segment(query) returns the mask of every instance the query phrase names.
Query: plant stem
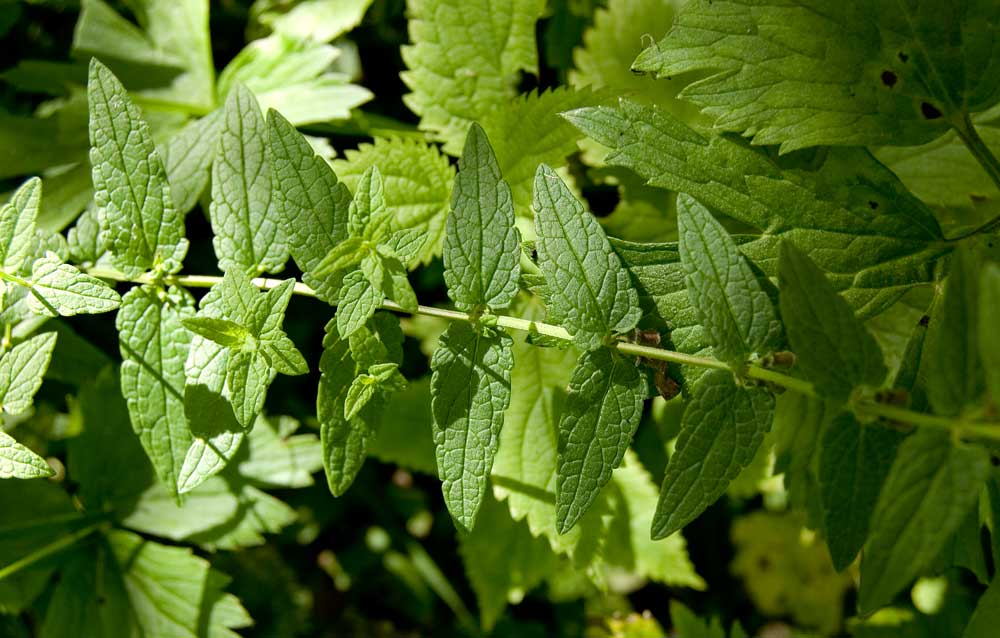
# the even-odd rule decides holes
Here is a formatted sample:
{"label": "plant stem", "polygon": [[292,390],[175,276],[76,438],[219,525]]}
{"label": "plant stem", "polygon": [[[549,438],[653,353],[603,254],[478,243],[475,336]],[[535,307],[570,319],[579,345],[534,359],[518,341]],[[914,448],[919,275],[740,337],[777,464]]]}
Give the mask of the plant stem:
{"label": "plant stem", "polygon": [[768,368],[754,365],[751,365],[746,368],[745,373],[747,377],[775,384],[803,395],[815,398],[818,396],[812,383],[776,371]]}
{"label": "plant stem", "polygon": [[0,280],[4,280],[28,288],[32,288],[32,283],[22,278],[12,275],[0,270]]}
{"label": "plant stem", "polygon": [[[865,402],[856,406],[858,411],[869,416],[904,422],[918,426],[945,428],[962,435],[984,437],[1000,441],[1000,424],[969,423],[873,402]],[[729,365],[717,359],[623,341],[615,341],[606,345],[623,354],[672,363],[712,369],[731,370]],[[809,397],[819,397],[812,383],[772,369],[749,363],[740,373],[748,378],[766,382]],[[541,335],[569,342],[574,341],[572,336],[564,327],[505,315],[495,316],[497,326]],[[474,322],[475,318],[464,312],[421,305],[413,313],[386,299],[381,305],[381,309],[401,313],[421,315],[455,321]],[[162,283],[195,288],[208,288],[222,281],[222,277],[198,275],[173,275],[165,278]],[[154,279],[147,274],[136,277],[129,277],[118,271],[101,267],[88,268],[89,274],[102,279],[139,284],[155,284]],[[272,278],[256,278],[251,281],[258,289],[269,290],[281,284],[283,280]],[[293,290],[295,294],[316,298],[316,292],[303,282],[295,282]]]}
{"label": "plant stem", "polygon": [[961,436],[969,436],[987,438],[994,440],[1000,440],[1000,423],[973,423],[951,418],[912,411],[892,405],[872,402],[862,402],[856,406],[859,411],[866,415],[904,422],[920,427],[941,429],[956,433]]}
{"label": "plant stem", "polygon": [[103,519],[98,522],[61,537],[0,569],[0,581],[18,572],[51,555],[69,547],[92,533],[101,527],[104,523]]}
{"label": "plant stem", "polygon": [[[979,135],[967,112],[952,122],[952,126],[961,140],[987,173],[995,185],[1000,189],[1000,162]],[[958,241],[978,234],[990,232],[1000,227],[1000,216],[996,216],[977,227],[957,237],[949,239],[952,241]]]}

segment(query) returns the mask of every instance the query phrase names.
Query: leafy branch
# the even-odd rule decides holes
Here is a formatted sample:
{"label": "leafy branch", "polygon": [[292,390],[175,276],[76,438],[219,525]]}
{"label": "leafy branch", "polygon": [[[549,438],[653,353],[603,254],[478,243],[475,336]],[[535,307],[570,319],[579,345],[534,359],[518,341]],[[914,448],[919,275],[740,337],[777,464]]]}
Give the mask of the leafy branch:
{"label": "leafy branch", "polygon": [[[608,348],[625,355],[706,369],[729,370],[748,379],[762,382],[812,398],[820,396],[811,382],[756,363],[749,363],[735,369],[728,364],[712,357],[699,356],[665,348],[640,344],[617,339],[605,344]],[[948,430],[958,437],[976,437],[1000,441],[1000,422],[974,422],[959,418],[942,417],[870,400],[859,400],[852,405],[859,415],[922,427]],[[85,270],[92,276],[105,280],[136,284],[154,284],[195,288],[209,288],[222,282],[223,277],[203,275],[172,275],[159,279],[148,273],[133,278],[107,267],[92,267]],[[489,315],[486,321],[498,327],[540,335],[569,343],[574,339],[564,327],[540,321],[507,315]],[[418,305],[415,310],[405,309],[391,300],[384,300],[378,307],[391,312],[419,315],[472,324],[484,321],[484,317],[457,310]],[[252,284],[265,292],[282,284],[283,280],[268,278],[253,278]],[[296,282],[292,289],[295,295],[317,298],[316,291],[304,283]]]}

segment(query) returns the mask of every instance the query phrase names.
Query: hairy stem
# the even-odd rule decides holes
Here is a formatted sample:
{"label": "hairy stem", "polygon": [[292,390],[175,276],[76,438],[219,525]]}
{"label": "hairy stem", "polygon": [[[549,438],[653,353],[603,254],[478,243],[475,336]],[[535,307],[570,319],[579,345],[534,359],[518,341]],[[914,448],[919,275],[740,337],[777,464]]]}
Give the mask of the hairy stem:
{"label": "hairy stem", "polygon": [[[873,402],[864,402],[855,406],[858,412],[868,416],[899,421],[918,426],[946,428],[962,436],[973,436],[1000,440],[1000,423],[970,423]],[[623,354],[672,363],[714,369],[730,370],[730,366],[719,360],[656,347],[646,346],[625,341],[615,341],[607,345]],[[818,393],[812,383],[756,364],[748,364],[740,373],[747,378],[768,383],[806,396],[817,397]],[[570,342],[574,339],[567,330],[560,326],[504,315],[497,315],[495,325],[508,329],[528,332]],[[392,301],[386,300],[381,305],[381,309],[399,313],[423,315],[454,321],[474,322],[475,318],[464,312],[428,306],[419,305],[415,313],[411,313]],[[222,281],[222,277],[197,275],[171,275],[162,281],[166,284],[197,288],[208,288]],[[157,283],[147,273],[138,277],[129,277],[118,271],[95,266],[87,271],[93,276],[114,281],[142,284]],[[279,285],[283,280],[270,278],[254,278],[251,283],[265,291]],[[294,294],[316,298],[316,292],[304,283],[295,282]]]}
{"label": "hairy stem", "polygon": [[[987,173],[995,185],[1000,189],[1000,162],[979,135],[967,113],[960,118],[952,122],[952,126],[961,140]],[[1000,227],[1000,216],[996,216],[977,227],[950,240],[955,241],[963,239],[979,234],[991,232]]]}

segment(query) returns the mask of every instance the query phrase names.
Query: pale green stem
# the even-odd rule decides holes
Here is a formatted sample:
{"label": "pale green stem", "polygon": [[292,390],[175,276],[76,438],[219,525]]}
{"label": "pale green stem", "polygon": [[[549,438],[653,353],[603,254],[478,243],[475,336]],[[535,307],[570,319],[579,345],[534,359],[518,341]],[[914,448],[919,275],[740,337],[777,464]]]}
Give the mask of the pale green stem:
{"label": "pale green stem", "polygon": [[818,396],[812,383],[776,371],[771,369],[753,365],[749,365],[745,370],[745,375],[750,378],[771,383],[804,395],[815,398]]}
{"label": "pale green stem", "polygon": [[857,411],[868,416],[877,417],[908,423],[920,427],[942,429],[963,436],[977,437],[1000,440],[1000,423],[980,423],[970,422],[955,418],[938,416],[929,414],[916,412],[892,405],[872,402],[863,402],[856,405]]}
{"label": "pale green stem", "polygon": [[32,288],[32,283],[18,276],[12,275],[0,270],[0,280],[5,280],[27,288]]}
{"label": "pale green stem", "polygon": [[[978,423],[967,423],[887,405],[867,402],[856,406],[859,412],[874,417],[880,417],[920,426],[948,428],[963,435],[984,437],[1000,440],[1000,424]],[[732,370],[729,365],[716,359],[622,341],[615,341],[606,345],[623,354],[684,365],[713,369]],[[811,397],[819,396],[812,383],[759,365],[748,364],[741,372],[745,377],[765,382]],[[499,327],[542,335],[569,342],[574,341],[572,336],[564,327],[505,315],[499,315],[494,317]],[[422,315],[456,321],[474,322],[474,318],[465,312],[420,305],[414,313],[391,301],[385,300],[380,307],[391,312]],[[222,281],[221,276],[175,275],[164,278],[164,283],[189,287],[208,288]],[[145,284],[156,283],[147,275],[131,278],[115,270],[94,267],[88,271],[92,276],[117,281]],[[266,291],[282,283],[280,279],[258,278],[252,280],[254,285]],[[304,283],[295,282],[294,293],[303,296],[316,297],[315,291]]]}

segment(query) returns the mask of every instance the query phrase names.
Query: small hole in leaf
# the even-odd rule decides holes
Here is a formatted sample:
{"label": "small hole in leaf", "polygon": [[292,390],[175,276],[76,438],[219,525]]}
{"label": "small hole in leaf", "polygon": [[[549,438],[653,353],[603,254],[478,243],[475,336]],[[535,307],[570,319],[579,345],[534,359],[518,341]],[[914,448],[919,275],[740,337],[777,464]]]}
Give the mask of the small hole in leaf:
{"label": "small hole in leaf", "polygon": [[894,72],[890,70],[886,70],[881,73],[881,80],[884,85],[890,88],[894,87],[897,82],[898,78]]}
{"label": "small hole in leaf", "polygon": [[995,457],[991,457],[991,462],[994,467],[1000,466],[1000,458],[993,456]]}
{"label": "small hole in leaf", "polygon": [[919,321],[919,325],[923,327],[925,327],[929,325],[930,317],[927,315],[923,315]]}
{"label": "small hole in leaf", "polygon": [[898,51],[898,59],[903,63],[907,63],[909,59],[909,56],[904,52],[900,51],[899,53]]}
{"label": "small hole in leaf", "polygon": [[923,102],[920,106],[921,113],[924,117],[929,120],[937,119],[942,117],[942,113],[938,108],[931,104],[927,102]]}
{"label": "small hole in leaf", "polygon": [[879,208],[879,203],[873,200],[868,200],[868,205],[870,209],[875,210]]}

